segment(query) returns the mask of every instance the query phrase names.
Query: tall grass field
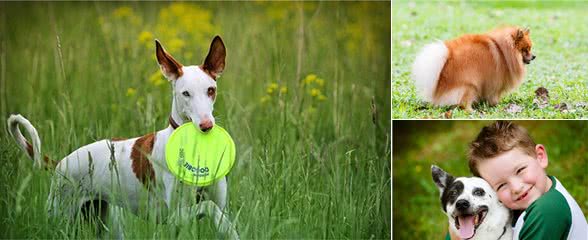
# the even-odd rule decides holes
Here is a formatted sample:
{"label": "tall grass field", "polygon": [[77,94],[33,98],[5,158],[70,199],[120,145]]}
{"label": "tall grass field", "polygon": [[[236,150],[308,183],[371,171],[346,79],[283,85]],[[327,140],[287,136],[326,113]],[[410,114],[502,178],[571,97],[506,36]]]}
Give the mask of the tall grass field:
{"label": "tall grass field", "polygon": [[[216,123],[226,129],[234,139],[237,151],[236,164],[228,175],[230,217],[242,239],[298,239],[321,238],[346,239],[391,239],[390,92],[390,2],[309,2],[301,3],[279,2],[109,3],[89,2],[29,3],[1,2],[0,7],[0,115],[4,126],[8,115],[18,112],[29,119],[39,132],[43,154],[57,161],[81,146],[103,139],[117,137],[132,138],[166,128],[171,110],[171,86],[160,73],[155,56],[155,39],[159,40],[170,54],[185,65],[201,65],[214,35],[221,35],[227,50],[226,68],[220,79],[214,113]],[[94,228],[79,219],[49,217],[45,206],[53,172],[33,168],[32,163],[13,141],[4,127],[0,133],[0,238],[47,238],[70,239],[99,237]],[[162,224],[123,211],[125,237],[153,239],[166,238],[214,238],[218,236],[210,217],[180,225]]]}

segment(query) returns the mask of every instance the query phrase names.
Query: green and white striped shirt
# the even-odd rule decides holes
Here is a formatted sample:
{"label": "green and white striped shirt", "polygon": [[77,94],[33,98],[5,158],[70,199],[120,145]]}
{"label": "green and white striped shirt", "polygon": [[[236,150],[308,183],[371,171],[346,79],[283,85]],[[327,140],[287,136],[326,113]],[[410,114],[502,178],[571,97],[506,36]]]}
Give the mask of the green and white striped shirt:
{"label": "green and white striped shirt", "polygon": [[536,200],[526,209],[522,213],[516,220],[513,239],[561,239],[588,240],[588,225],[585,217],[577,203],[559,181],[554,176],[549,176],[553,184],[549,190]]}

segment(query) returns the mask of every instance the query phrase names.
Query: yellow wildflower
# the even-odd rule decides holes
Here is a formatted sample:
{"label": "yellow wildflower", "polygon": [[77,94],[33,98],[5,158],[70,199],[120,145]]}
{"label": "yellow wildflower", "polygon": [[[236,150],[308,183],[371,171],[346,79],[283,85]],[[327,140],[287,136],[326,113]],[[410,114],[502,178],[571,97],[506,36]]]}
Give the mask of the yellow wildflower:
{"label": "yellow wildflower", "polygon": [[151,43],[151,42],[154,38],[152,33],[148,31],[142,31],[139,36],[139,41],[142,43]]}
{"label": "yellow wildflower", "polygon": [[132,97],[136,95],[136,89],[132,88],[128,88],[126,94],[127,97]]}
{"label": "yellow wildflower", "polygon": [[287,87],[284,87],[284,86],[280,88],[280,93],[283,94],[287,93]]}
{"label": "yellow wildflower", "polygon": [[270,87],[268,87],[266,91],[268,94],[272,94],[274,91],[274,89]]}
{"label": "yellow wildflower", "polygon": [[314,88],[310,90],[310,94],[312,97],[316,97],[320,95],[321,95],[321,91],[318,89]]}
{"label": "yellow wildflower", "polygon": [[423,168],[419,165],[416,165],[415,167],[415,171],[416,173],[420,173],[422,169]]}
{"label": "yellow wildflower", "polygon": [[323,101],[327,99],[326,96],[321,94],[321,95],[318,96],[318,100],[321,101]]}
{"label": "yellow wildflower", "polygon": [[325,86],[324,85],[324,79],[320,78],[316,79],[317,84],[321,87]]}
{"label": "yellow wildflower", "polygon": [[278,88],[278,84],[276,83],[271,83],[269,86],[269,88],[276,89]]}
{"label": "yellow wildflower", "polygon": [[178,38],[177,38],[170,40],[168,44],[167,42],[167,46],[169,46],[169,51],[172,52],[176,52],[181,50],[185,46],[185,42],[182,40]]}
{"label": "yellow wildflower", "polygon": [[163,76],[160,71],[155,71],[149,78],[149,80],[153,85],[158,86],[159,86],[165,83],[165,79],[164,81]]}
{"label": "yellow wildflower", "polygon": [[311,74],[307,75],[303,81],[303,83],[307,85],[315,81],[317,77],[315,74]]}
{"label": "yellow wildflower", "polygon": [[119,18],[129,17],[133,15],[133,10],[129,7],[125,6],[117,8],[113,12],[113,16]]}

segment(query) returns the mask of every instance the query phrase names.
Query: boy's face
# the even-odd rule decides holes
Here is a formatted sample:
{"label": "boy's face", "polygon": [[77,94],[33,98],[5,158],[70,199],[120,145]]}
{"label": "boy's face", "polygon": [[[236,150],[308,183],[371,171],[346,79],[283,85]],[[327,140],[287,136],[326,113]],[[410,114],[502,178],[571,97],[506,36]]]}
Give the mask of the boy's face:
{"label": "boy's face", "polygon": [[525,209],[551,187],[551,182],[548,178],[544,170],[548,164],[547,153],[542,145],[537,145],[535,149],[537,157],[535,158],[516,148],[492,158],[487,159],[479,163],[478,170],[482,178],[489,182],[492,187],[497,193],[499,199],[504,205],[510,209],[517,210]]}

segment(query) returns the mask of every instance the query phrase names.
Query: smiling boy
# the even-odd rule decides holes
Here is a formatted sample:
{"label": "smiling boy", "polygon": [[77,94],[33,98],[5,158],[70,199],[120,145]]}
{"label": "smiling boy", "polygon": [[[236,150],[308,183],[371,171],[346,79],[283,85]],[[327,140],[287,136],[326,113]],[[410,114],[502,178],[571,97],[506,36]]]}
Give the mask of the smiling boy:
{"label": "smiling boy", "polygon": [[548,158],[545,146],[535,143],[525,129],[509,121],[498,121],[481,129],[477,137],[470,145],[468,157],[470,170],[473,174],[486,180],[497,193],[499,199],[505,206],[514,211],[514,239],[588,239],[588,226],[586,219],[577,203],[556,177],[547,175],[545,170],[548,165]]}

